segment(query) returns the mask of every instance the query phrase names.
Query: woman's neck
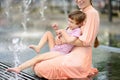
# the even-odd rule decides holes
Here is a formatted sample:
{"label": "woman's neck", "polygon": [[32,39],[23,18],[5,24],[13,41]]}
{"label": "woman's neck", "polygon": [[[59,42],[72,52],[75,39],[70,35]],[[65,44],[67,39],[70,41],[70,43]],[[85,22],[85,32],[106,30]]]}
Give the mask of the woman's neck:
{"label": "woman's neck", "polygon": [[88,7],[93,5],[90,4],[88,5],[81,10],[84,10]]}
{"label": "woman's neck", "polygon": [[93,6],[91,5],[89,5],[84,8],[81,10],[84,12],[88,10]]}

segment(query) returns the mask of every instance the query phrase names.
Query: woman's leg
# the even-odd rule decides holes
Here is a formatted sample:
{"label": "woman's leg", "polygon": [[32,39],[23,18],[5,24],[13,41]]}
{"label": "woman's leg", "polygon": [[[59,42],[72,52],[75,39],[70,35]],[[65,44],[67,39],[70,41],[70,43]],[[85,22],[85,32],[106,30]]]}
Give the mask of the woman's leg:
{"label": "woman's leg", "polygon": [[8,68],[7,71],[12,71],[18,73],[23,70],[34,65],[39,62],[53,58],[58,56],[62,56],[63,54],[58,53],[60,52],[48,52],[46,53],[40,54],[33,58],[25,62],[17,67],[13,68]]}
{"label": "woman's leg", "polygon": [[28,46],[33,49],[38,53],[39,53],[41,48],[45,45],[45,44],[47,41],[50,49],[54,47],[55,43],[54,37],[50,31],[47,31],[43,36],[40,41],[38,45],[37,46],[33,45]]}

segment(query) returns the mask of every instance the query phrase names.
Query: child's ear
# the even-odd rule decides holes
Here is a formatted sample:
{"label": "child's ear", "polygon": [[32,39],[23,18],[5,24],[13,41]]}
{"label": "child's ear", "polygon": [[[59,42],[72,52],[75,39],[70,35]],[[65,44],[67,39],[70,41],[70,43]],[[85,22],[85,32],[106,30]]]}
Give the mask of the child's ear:
{"label": "child's ear", "polygon": [[86,24],[86,20],[84,20],[83,23],[84,26]]}
{"label": "child's ear", "polygon": [[78,25],[81,26],[85,25],[84,24],[84,22],[82,22]]}

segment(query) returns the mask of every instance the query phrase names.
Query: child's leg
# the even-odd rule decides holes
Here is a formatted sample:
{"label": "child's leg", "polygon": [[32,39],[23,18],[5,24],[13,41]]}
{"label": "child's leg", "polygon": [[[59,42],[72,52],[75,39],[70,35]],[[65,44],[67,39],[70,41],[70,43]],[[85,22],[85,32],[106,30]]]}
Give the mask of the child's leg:
{"label": "child's leg", "polygon": [[25,62],[17,67],[13,68],[8,68],[7,71],[12,71],[17,73],[21,72],[20,71],[32,66],[41,61],[47,60],[58,56],[59,56],[63,55],[58,52],[48,52],[46,53],[40,54],[33,58]]}
{"label": "child's leg", "polygon": [[54,47],[55,43],[54,37],[50,31],[47,31],[43,36],[40,41],[38,45],[37,46],[33,45],[28,46],[33,49],[37,52],[39,52],[41,48],[45,45],[45,44],[47,41],[50,49]]}

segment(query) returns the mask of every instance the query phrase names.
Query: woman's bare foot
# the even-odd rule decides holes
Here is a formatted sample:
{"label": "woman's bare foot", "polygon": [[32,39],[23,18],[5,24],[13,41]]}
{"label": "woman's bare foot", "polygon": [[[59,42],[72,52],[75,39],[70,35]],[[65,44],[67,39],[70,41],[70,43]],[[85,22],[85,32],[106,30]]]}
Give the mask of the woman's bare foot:
{"label": "woman's bare foot", "polygon": [[94,78],[96,75],[97,77],[97,75],[99,71],[98,70],[93,68],[93,70],[92,68],[93,73],[88,73],[90,74],[86,77],[90,78]]}
{"label": "woman's bare foot", "polygon": [[34,50],[38,53],[40,52],[40,50],[38,46],[34,45],[31,45],[28,47]]}
{"label": "woman's bare foot", "polygon": [[16,73],[20,73],[20,68],[19,70],[16,66],[15,68],[9,68],[5,71],[15,72]]}

